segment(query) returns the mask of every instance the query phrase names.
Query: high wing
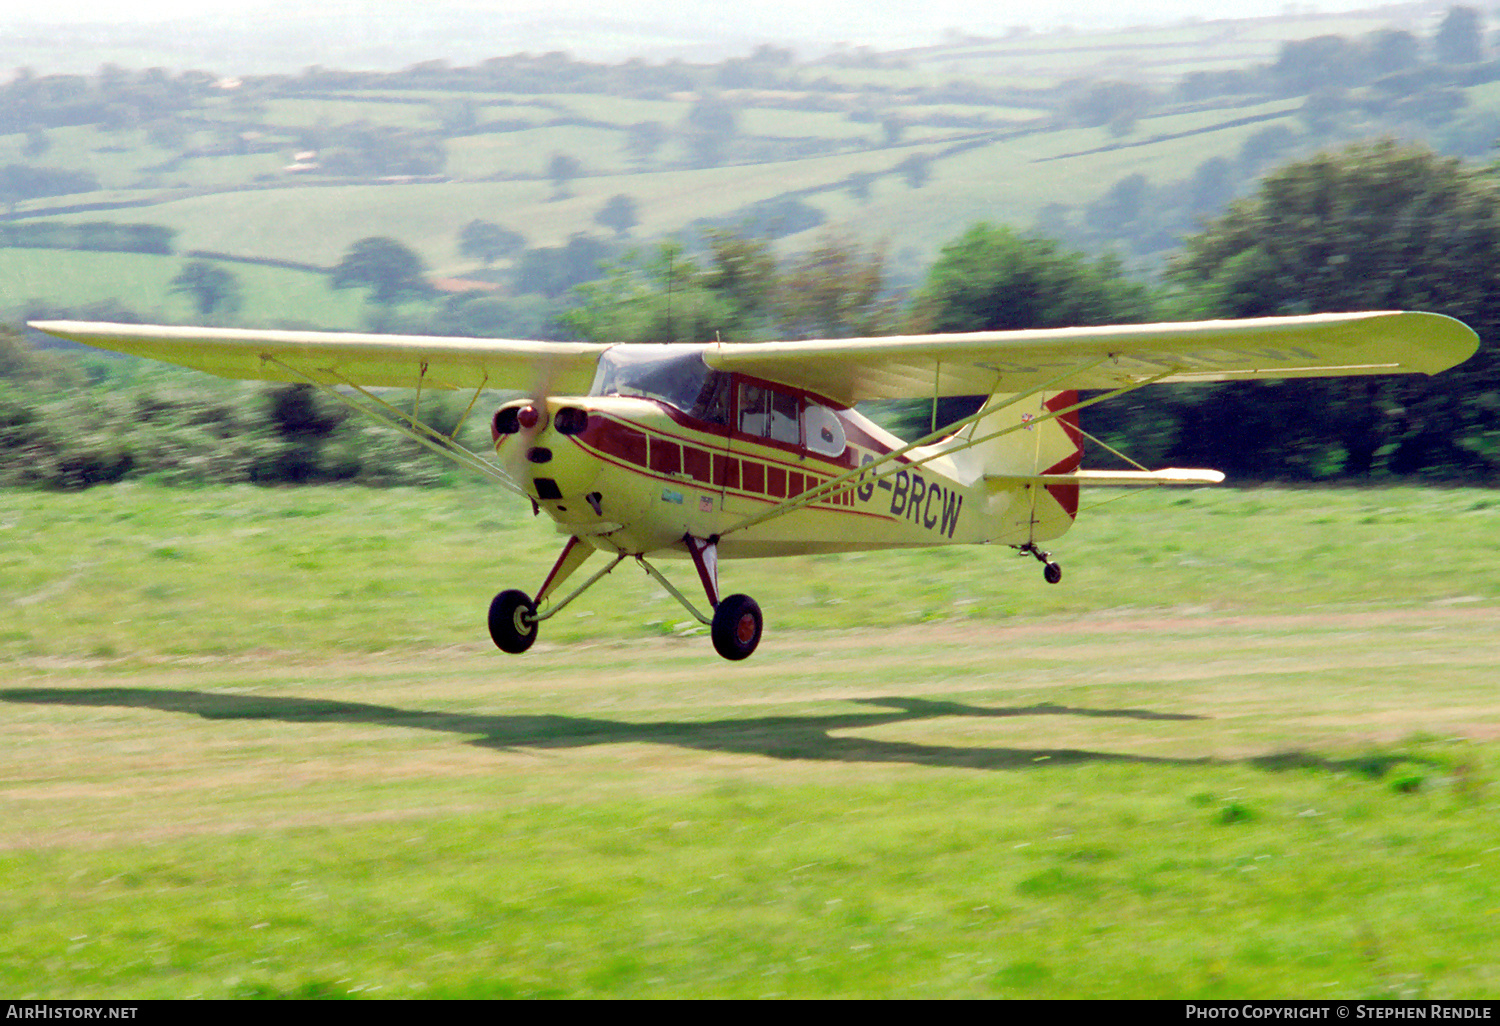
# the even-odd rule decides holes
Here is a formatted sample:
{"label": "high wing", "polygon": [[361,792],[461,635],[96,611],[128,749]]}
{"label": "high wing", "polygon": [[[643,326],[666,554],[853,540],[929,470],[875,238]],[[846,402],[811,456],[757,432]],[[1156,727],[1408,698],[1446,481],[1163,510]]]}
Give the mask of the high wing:
{"label": "high wing", "polygon": [[[1459,321],[1437,314],[1414,312],[1358,312],[1271,318],[868,338],[710,345],[703,354],[708,365],[800,388],[849,405],[872,399],[1023,392],[1029,389],[1117,389],[1135,384],[1401,373],[1437,373],[1469,358],[1479,346],[1476,334]],[[582,394],[589,389],[604,344],[297,331],[127,325],[44,320],[32,328],[89,345],[183,365],[230,378],[399,387],[528,389],[543,377],[554,394]]]}
{"label": "high wing", "polygon": [[1271,318],[810,341],[710,346],[704,354],[708,365],[805,389],[849,405],[873,399],[1012,393],[1045,386],[1050,389],[1116,389],[1148,381],[1165,383],[1400,373],[1437,373],[1467,359],[1477,350],[1478,336],[1463,323],[1439,314],[1394,311],[1326,314]]}
{"label": "high wing", "polygon": [[599,355],[609,346],[598,344],[345,333],[131,325],[42,320],[29,325],[38,330],[88,345],[189,367],[227,378],[295,382],[313,378],[323,383],[383,387],[459,389],[502,388],[525,390],[544,379],[556,394],[584,394],[590,389]]}

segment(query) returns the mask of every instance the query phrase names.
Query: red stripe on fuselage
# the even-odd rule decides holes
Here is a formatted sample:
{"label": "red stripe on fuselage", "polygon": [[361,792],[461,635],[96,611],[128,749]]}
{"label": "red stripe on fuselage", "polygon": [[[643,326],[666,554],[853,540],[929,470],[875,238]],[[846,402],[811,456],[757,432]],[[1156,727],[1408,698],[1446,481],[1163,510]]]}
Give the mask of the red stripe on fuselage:
{"label": "red stripe on fuselage", "polygon": [[[760,455],[751,456],[740,451],[725,447],[703,445],[702,441],[644,426],[617,416],[590,413],[587,430],[571,439],[592,455],[616,466],[660,480],[681,485],[686,482],[653,464],[661,462],[652,451],[651,440],[660,440],[678,449],[677,465],[690,475],[693,481],[708,489],[722,489],[741,498],[773,504],[789,496],[786,481],[791,474],[803,478],[804,488],[813,487],[853,466],[845,467],[835,460],[818,457],[817,475],[807,473],[807,462],[791,463]],[[725,466],[750,464],[761,468],[761,488],[747,491],[741,476],[738,486],[730,487],[726,481],[717,481],[713,467],[722,460]],[[851,481],[848,487],[831,497],[812,504],[813,508],[872,516],[879,515],[853,509],[855,486]],[[779,474],[782,485],[779,491],[771,487],[770,480]]]}

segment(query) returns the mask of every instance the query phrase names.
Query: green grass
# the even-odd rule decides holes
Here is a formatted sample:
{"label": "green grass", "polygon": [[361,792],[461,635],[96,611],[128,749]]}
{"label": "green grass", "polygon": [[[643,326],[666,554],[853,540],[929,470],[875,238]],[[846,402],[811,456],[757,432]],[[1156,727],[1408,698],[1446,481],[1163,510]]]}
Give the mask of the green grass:
{"label": "green grass", "polygon": [[[359,652],[472,643],[490,595],[504,587],[536,588],[562,542],[545,520],[481,485],[436,490],[335,488],[272,490],[246,486],[183,491],[137,483],[68,496],[12,492],[0,498],[0,526],[15,541],[0,558],[0,599],[14,608],[0,651],[15,656],[82,656],[99,647],[120,656],[239,654],[265,648],[302,652]],[[1131,496],[1083,513],[1071,533],[1049,545],[1066,569],[1065,585],[1044,588],[1035,562],[1006,548],[948,548],[725,563],[725,588],[754,595],[769,611],[770,630],[801,627],[835,631],[923,622],[992,623],[1039,617],[1339,613],[1369,609],[1485,606],[1500,600],[1500,567],[1482,554],[1500,529],[1500,504],[1486,490],[1382,488],[1366,490],[1203,490]],[[687,614],[642,573],[625,566],[545,628],[542,640],[613,640],[689,627]],[[222,592],[225,579],[236,582],[230,605]],[[402,625],[399,643],[388,631],[392,622]]]}
{"label": "green grass", "polygon": [[752,660],[729,665],[650,579],[625,566],[544,629],[531,653],[506,658],[483,637],[483,606],[500,586],[535,587],[557,544],[541,523],[480,486],[406,491],[222,488],[173,491],[138,484],[67,495],[0,495],[0,598],[0,989],[17,998],[659,996],[1494,998],[1500,979],[1488,949],[1500,903],[1494,830],[1500,727],[1500,571],[1490,558],[1500,501],[1476,488],[1155,492],[1092,510],[1053,548],[1067,569],[1062,586],[1044,586],[1034,561],[981,548],[723,564],[724,586],[758,597],[768,634]]}

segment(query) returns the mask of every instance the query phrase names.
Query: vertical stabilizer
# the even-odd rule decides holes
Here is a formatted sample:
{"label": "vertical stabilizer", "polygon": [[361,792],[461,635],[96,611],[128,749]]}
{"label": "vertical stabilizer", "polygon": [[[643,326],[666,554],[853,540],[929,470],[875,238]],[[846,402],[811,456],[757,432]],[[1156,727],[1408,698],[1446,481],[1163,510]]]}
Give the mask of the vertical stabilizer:
{"label": "vertical stabilizer", "polygon": [[[1066,409],[1078,402],[1075,390],[1040,394],[1012,403],[1013,396],[1000,394],[989,397],[982,409],[990,412],[943,443],[954,448],[951,457],[965,480],[993,479],[993,490],[1015,491],[1014,480],[1003,484],[999,479],[1073,473],[1080,468],[1082,452],[1077,410],[1054,417],[1055,411]],[[1078,511],[1079,487],[1074,483],[1026,486],[1025,502],[1031,508],[1031,521],[1039,526],[1059,521],[1055,528],[1039,529],[1037,537],[1047,537],[1062,533]]]}

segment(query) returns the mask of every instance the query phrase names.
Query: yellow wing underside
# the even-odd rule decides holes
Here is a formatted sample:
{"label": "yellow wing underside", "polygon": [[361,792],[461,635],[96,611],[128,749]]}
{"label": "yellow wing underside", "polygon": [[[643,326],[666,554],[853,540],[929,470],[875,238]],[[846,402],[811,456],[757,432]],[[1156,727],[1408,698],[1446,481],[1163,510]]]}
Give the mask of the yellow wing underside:
{"label": "yellow wing underside", "polygon": [[[797,387],[851,406],[864,400],[1020,392],[1029,389],[1117,389],[1135,384],[1398,373],[1437,373],[1465,360],[1477,350],[1478,337],[1463,323],[1435,313],[1367,312],[1240,320],[851,339],[711,345],[703,349],[707,365]],[[312,376],[325,383],[385,387],[530,389],[544,380],[552,394],[582,394],[589,389],[603,344],[292,331],[172,327],[49,321],[33,323],[35,329],[85,344],[186,366],[229,378],[296,381]]]}

